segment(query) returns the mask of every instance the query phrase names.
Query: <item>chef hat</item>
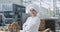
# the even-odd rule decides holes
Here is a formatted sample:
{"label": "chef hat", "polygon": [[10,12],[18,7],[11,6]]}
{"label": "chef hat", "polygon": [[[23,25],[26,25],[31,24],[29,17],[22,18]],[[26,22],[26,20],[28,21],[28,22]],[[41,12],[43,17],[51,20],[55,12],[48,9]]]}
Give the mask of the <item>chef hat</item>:
{"label": "chef hat", "polygon": [[39,6],[35,4],[31,4],[26,7],[26,12],[27,10],[29,14],[30,12],[31,14],[30,9],[35,9],[36,12],[39,13]]}

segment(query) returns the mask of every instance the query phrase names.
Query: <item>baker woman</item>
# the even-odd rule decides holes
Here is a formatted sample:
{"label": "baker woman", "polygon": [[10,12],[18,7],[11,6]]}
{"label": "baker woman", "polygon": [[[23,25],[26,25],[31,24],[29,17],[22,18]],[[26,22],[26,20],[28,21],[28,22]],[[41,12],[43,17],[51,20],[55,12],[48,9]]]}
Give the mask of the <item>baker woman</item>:
{"label": "baker woman", "polygon": [[39,9],[38,5],[34,4],[31,4],[25,9],[30,13],[31,17],[28,17],[26,21],[23,25],[23,32],[38,32],[38,31],[40,24],[40,19],[38,15],[37,14],[39,13]]}

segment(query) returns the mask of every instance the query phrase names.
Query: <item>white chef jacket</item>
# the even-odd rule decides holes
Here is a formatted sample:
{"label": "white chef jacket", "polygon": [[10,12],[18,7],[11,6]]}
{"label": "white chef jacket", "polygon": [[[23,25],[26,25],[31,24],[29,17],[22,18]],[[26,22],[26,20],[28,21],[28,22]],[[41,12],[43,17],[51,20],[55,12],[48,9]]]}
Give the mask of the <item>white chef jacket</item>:
{"label": "white chef jacket", "polygon": [[39,27],[40,23],[40,19],[37,17],[35,17],[31,18],[33,17],[28,17],[27,21],[23,24],[23,32],[38,32]]}

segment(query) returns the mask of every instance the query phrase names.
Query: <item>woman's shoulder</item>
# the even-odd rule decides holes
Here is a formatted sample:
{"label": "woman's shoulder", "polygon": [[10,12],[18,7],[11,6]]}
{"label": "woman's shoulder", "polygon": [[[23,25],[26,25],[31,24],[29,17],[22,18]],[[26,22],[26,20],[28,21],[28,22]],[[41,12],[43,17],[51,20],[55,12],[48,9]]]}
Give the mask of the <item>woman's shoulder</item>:
{"label": "woman's shoulder", "polygon": [[[34,17],[36,19],[41,19],[38,17]],[[31,19],[32,17],[28,17],[28,19]]]}

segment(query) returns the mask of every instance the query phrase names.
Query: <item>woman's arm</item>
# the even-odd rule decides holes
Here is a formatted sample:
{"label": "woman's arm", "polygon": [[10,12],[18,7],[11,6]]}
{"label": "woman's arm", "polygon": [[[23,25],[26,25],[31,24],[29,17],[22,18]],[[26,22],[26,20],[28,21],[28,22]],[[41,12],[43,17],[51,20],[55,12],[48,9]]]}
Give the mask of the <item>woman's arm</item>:
{"label": "woman's arm", "polygon": [[28,31],[34,27],[39,25],[40,24],[40,20],[38,19],[35,20],[31,23],[26,26],[25,29],[27,31]]}
{"label": "woman's arm", "polygon": [[26,21],[23,25],[23,31],[26,31],[27,22],[29,18],[28,17]]}

